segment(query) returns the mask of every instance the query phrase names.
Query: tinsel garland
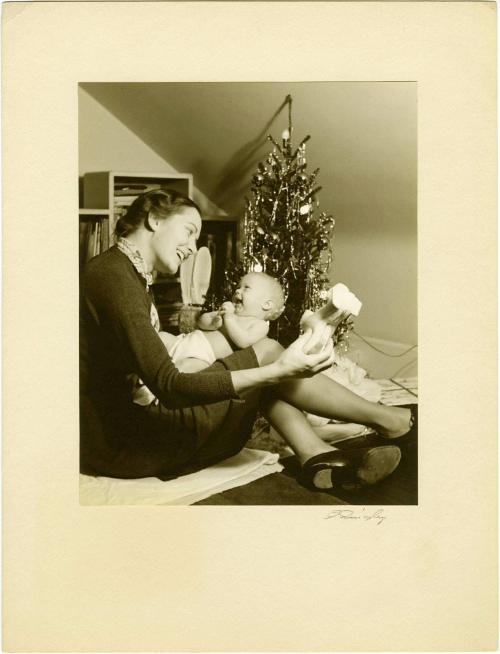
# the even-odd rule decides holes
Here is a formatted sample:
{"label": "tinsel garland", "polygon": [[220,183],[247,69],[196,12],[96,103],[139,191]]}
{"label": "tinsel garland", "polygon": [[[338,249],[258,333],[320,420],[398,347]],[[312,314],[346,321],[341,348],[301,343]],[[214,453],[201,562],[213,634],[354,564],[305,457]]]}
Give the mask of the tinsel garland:
{"label": "tinsel garland", "polygon": [[[309,135],[301,141],[296,149],[292,148],[291,96],[287,96],[289,111],[289,128],[283,131],[281,146],[270,134],[267,138],[273,146],[264,162],[260,162],[252,179],[251,199],[246,199],[246,207],[243,221],[243,242],[240,262],[227,268],[227,284],[226,293],[231,294],[242,275],[250,271],[263,271],[277,278],[283,286],[286,298],[286,308],[280,319],[273,323],[273,336],[286,346],[298,336],[301,314],[307,309],[316,310],[324,302],[329,284],[329,273],[333,258],[333,236],[335,221],[331,215],[319,210],[318,195],[322,187],[315,185],[319,167],[311,173],[307,172],[306,145]],[[345,341],[347,335],[352,326],[352,321],[348,319],[340,325],[334,336],[335,342]]]}

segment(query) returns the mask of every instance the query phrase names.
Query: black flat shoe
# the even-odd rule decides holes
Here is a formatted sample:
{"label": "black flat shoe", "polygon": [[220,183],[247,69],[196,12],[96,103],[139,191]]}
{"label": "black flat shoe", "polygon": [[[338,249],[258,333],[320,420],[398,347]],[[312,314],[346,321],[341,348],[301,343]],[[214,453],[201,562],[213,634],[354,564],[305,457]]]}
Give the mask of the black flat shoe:
{"label": "black flat shoe", "polygon": [[410,430],[407,435],[412,434],[418,435],[418,404],[412,404],[407,406],[411,410],[410,423]]}
{"label": "black flat shoe", "polygon": [[317,455],[308,460],[303,464],[302,471],[304,482],[310,487],[321,490],[331,489],[337,486],[350,490],[375,484],[390,475],[397,467],[401,459],[401,453],[398,447],[391,445],[382,445],[384,446],[342,450],[334,450]]}

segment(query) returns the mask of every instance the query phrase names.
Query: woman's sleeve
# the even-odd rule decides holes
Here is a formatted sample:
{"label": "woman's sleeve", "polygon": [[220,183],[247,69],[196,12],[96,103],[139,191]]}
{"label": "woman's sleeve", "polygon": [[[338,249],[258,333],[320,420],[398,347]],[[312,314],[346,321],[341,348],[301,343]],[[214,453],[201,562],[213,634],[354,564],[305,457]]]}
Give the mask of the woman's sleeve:
{"label": "woman's sleeve", "polygon": [[136,372],[165,407],[176,408],[212,403],[227,399],[237,399],[230,372],[225,370],[216,372],[182,373],[177,370],[158,334],[151,323],[149,298],[136,278],[129,279],[120,274],[97,279],[88,279],[83,293],[89,309],[99,322],[101,330],[105,330],[124,358],[123,362],[131,367],[129,372]]}

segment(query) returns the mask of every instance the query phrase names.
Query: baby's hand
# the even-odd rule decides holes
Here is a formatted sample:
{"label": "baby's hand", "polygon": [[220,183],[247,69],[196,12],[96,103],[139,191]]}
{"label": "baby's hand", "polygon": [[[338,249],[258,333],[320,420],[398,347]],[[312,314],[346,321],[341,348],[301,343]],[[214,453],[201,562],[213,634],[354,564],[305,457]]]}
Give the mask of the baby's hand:
{"label": "baby's hand", "polygon": [[217,313],[215,313],[211,321],[211,328],[215,330],[219,329],[222,325],[223,323],[223,319],[221,315]]}
{"label": "baby's hand", "polygon": [[230,301],[227,301],[222,304],[222,311],[226,314],[234,314],[235,312],[235,308],[234,304]]}
{"label": "baby's hand", "polygon": [[205,331],[213,331],[219,329],[222,325],[223,320],[221,315],[217,311],[201,314],[198,318],[197,323],[197,327]]}

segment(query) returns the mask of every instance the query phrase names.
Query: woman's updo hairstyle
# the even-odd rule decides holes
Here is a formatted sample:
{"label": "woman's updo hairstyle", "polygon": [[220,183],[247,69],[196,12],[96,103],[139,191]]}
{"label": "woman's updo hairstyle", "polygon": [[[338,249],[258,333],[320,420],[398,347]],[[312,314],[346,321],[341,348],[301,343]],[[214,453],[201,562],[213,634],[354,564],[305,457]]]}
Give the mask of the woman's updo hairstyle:
{"label": "woman's updo hairstyle", "polygon": [[201,216],[201,211],[196,203],[183,194],[174,190],[169,189],[167,190],[156,190],[150,191],[138,196],[129,207],[125,215],[119,218],[115,227],[115,233],[116,237],[125,237],[137,230],[143,224],[151,232],[150,220],[151,216],[158,219],[164,219],[174,214],[184,207],[188,207],[196,209]]}

